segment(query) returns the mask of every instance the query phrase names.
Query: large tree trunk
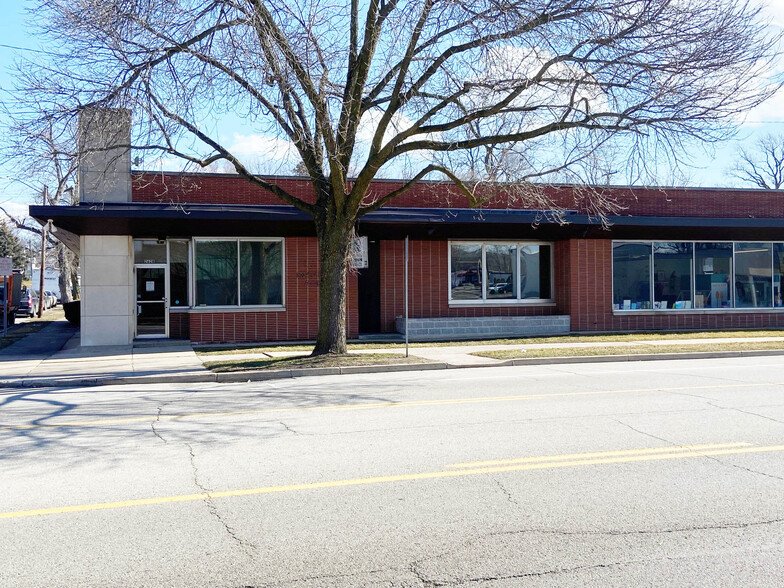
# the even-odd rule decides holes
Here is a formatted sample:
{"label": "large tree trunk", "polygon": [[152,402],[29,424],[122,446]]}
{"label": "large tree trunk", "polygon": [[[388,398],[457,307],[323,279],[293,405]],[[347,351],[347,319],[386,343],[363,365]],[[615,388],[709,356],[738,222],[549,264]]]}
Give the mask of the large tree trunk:
{"label": "large tree trunk", "polygon": [[71,276],[72,272],[70,256],[66,247],[61,243],[57,243],[57,255],[59,270],[59,275],[58,284],[60,291],[62,303],[67,303],[72,301]]}
{"label": "large tree trunk", "polygon": [[316,344],[313,355],[346,353],[346,315],[348,254],[353,234],[353,223],[340,221],[328,225],[317,222],[317,230],[319,249],[319,324]]}

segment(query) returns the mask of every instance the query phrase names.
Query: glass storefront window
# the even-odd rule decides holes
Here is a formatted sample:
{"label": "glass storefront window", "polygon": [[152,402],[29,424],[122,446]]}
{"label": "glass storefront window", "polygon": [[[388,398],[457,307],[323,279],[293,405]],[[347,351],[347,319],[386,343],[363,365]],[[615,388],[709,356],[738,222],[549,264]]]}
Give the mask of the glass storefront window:
{"label": "glass storefront window", "polygon": [[282,305],[282,242],[240,241],[240,275],[241,305]]}
{"label": "glass storefront window", "polygon": [[173,307],[180,307],[189,306],[188,286],[189,282],[189,241],[169,241],[169,281],[170,297],[169,304]]}
{"label": "glass storefront window", "polygon": [[548,244],[539,244],[522,242],[510,243],[493,243],[451,242],[450,247],[450,301],[455,302],[471,301],[472,302],[495,303],[552,301],[552,246]]}
{"label": "glass storefront window", "polygon": [[695,243],[695,285],[694,308],[727,308],[732,306],[732,290],[730,286],[732,275],[732,263],[733,243]]}
{"label": "glass storefront window", "polygon": [[638,310],[651,308],[650,274],[651,264],[651,243],[625,243],[613,243],[613,308],[621,310]]}
{"label": "glass storefront window", "polygon": [[768,308],[772,306],[773,295],[772,282],[772,266],[771,262],[772,248],[772,243],[735,243],[735,306],[739,308]]}
{"label": "glass storefront window", "polygon": [[487,299],[517,299],[517,248],[513,245],[485,245],[485,257],[487,272]]}
{"label": "glass storefront window", "polygon": [[654,259],[654,309],[692,309],[692,270],[693,244],[689,242],[655,242],[653,247]]}
{"label": "glass storefront window", "polygon": [[195,260],[196,306],[258,306],[283,304],[283,240],[236,240],[195,240]]}
{"label": "glass storefront window", "polygon": [[551,299],[551,247],[547,245],[526,245],[521,248],[520,264],[521,286],[521,299]]}
{"label": "glass storefront window", "polygon": [[237,262],[238,258],[237,241],[195,241],[196,302],[197,306],[222,306],[237,305],[238,287],[237,288],[238,271]]}
{"label": "glass storefront window", "polygon": [[482,300],[482,245],[469,243],[451,243],[451,266],[450,270],[451,278],[451,299],[456,300]]}

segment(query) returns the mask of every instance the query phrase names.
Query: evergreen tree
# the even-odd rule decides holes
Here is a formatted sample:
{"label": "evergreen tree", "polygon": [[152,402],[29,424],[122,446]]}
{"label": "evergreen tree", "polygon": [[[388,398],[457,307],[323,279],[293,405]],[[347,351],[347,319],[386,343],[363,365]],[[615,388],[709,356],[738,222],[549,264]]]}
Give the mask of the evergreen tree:
{"label": "evergreen tree", "polygon": [[23,245],[21,241],[6,223],[0,223],[0,257],[9,257],[13,259],[13,268],[25,268],[26,257]]}

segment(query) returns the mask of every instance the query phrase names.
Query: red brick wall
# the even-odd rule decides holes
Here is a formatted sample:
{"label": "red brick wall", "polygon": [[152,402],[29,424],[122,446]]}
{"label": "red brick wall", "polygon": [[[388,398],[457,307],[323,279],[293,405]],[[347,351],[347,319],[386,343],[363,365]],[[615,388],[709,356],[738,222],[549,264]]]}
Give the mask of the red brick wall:
{"label": "red brick wall", "polygon": [[[689,189],[611,188],[602,189],[603,196],[621,206],[620,214],[654,216],[733,217],[784,218],[784,199],[779,191],[697,188]],[[136,173],[133,182],[133,202],[163,202],[229,204],[284,204],[276,196],[238,176],[225,174],[164,174]],[[398,207],[469,207],[468,200],[449,183],[425,182],[419,184],[393,201],[391,205]],[[545,192],[553,204],[569,209],[584,212],[590,210],[591,198],[569,186],[547,188]],[[277,177],[265,179],[287,190],[290,194],[309,202],[314,200],[313,188],[309,181],[302,178]],[[502,195],[482,206],[486,208],[553,208],[548,204],[523,198],[513,201]],[[379,180],[372,185],[366,200],[371,201],[401,186],[403,182]]]}
{"label": "red brick wall", "polygon": [[[448,261],[448,240],[417,241],[412,240],[409,245],[409,314],[411,318],[470,317],[497,316],[545,315],[558,314],[555,306],[529,305],[450,307],[448,303],[449,274]],[[404,241],[381,240],[380,244],[381,284],[381,323],[383,331],[392,333],[395,329],[395,318],[404,314]]]}
{"label": "red brick wall", "polygon": [[[285,243],[285,310],[268,311],[264,310],[241,310],[225,312],[211,312],[195,311],[188,314],[188,328],[191,341],[198,343],[311,340],[316,338],[318,326],[318,259],[317,242],[315,238],[286,238]],[[348,281],[347,335],[351,338],[358,336],[357,293],[356,276],[350,274]]]}
{"label": "red brick wall", "polygon": [[784,312],[711,312],[691,313],[687,311],[640,314],[613,314],[612,307],[611,240],[578,240],[569,241],[569,263],[572,269],[572,281],[569,293],[571,312],[571,328],[575,331],[677,330],[702,329],[730,329],[784,327]]}
{"label": "red brick wall", "polygon": [[175,339],[189,339],[189,316],[187,312],[169,312],[169,337]]}

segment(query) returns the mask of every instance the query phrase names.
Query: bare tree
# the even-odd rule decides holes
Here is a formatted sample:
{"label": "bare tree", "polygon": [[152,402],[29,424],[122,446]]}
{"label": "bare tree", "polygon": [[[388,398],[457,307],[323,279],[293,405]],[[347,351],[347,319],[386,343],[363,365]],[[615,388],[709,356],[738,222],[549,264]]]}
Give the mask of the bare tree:
{"label": "bare tree", "polygon": [[[65,124],[84,105],[134,109],[133,148],[176,156],[204,167],[223,159],[249,181],[313,216],[320,250],[319,329],[314,353],[344,353],[347,255],[357,219],[391,202],[423,177],[437,173],[455,185],[473,206],[491,197],[516,198],[535,209],[547,204],[530,182],[569,164],[556,152],[559,145],[575,145],[585,154],[611,136],[645,159],[676,152],[683,139],[715,140],[726,135],[738,113],[748,110],[776,89],[763,78],[777,54],[778,39],[769,33],[756,8],[738,0],[376,0],[343,2],[327,0],[38,0],[30,16],[61,55],[46,63],[24,63],[20,72],[24,96],[57,124]],[[216,130],[227,116],[242,117],[245,128],[284,139],[292,146],[313,184],[314,199],[302,199],[254,174]],[[381,174],[404,168],[409,179],[402,187],[372,199],[367,196],[372,180]],[[474,163],[488,160],[489,175]],[[487,180],[504,181],[504,188],[488,186]]]}
{"label": "bare tree", "polygon": [[[72,126],[55,125],[53,121],[45,118],[29,119],[16,118],[11,112],[6,111],[7,128],[6,133],[7,138],[2,150],[7,165],[14,174],[16,182],[39,194],[33,198],[33,203],[54,205],[63,204],[75,204],[77,159],[75,137]],[[72,293],[78,292],[78,257],[61,242],[47,234],[47,251],[51,247],[59,269],[59,286],[62,302],[73,301]],[[43,229],[29,218],[15,216],[0,206],[0,211],[20,230],[41,236]],[[42,194],[46,194],[42,201]]]}
{"label": "bare tree", "polygon": [[760,188],[777,190],[784,187],[784,135],[778,135],[768,134],[758,139],[751,148],[742,148],[738,150],[737,160],[728,172],[730,176]]}

